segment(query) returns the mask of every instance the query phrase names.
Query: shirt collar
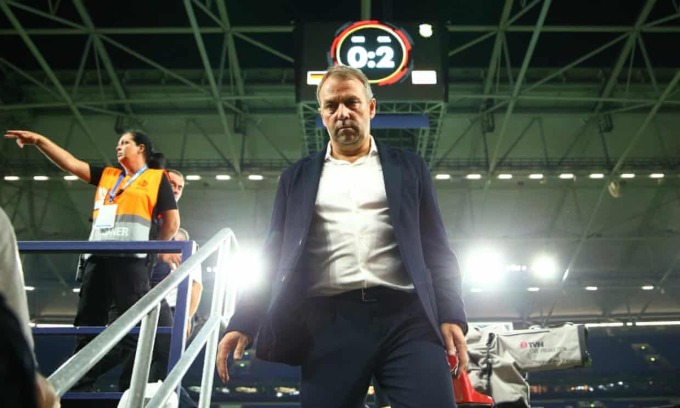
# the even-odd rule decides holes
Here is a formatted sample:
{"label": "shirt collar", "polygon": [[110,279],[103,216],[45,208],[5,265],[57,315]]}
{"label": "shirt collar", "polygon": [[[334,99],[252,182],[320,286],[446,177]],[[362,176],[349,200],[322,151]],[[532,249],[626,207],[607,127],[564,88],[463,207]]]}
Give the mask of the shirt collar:
{"label": "shirt collar", "polygon": [[[369,135],[370,139],[370,148],[369,152],[367,156],[369,157],[378,155],[378,149],[374,139],[372,135]],[[331,156],[331,149],[332,151],[330,140],[327,145],[325,157],[325,161],[336,160],[338,160]]]}

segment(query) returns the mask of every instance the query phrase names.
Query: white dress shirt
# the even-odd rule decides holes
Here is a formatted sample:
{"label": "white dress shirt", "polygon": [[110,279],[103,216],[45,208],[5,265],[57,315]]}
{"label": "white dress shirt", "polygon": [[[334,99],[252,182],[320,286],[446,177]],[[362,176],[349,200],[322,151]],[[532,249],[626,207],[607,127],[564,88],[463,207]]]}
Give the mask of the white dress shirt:
{"label": "white dress shirt", "polygon": [[312,222],[303,261],[308,274],[309,287],[308,296],[329,296],[352,290],[377,286],[384,286],[400,290],[410,290],[414,288],[402,264],[390,218],[382,170],[377,147],[372,136],[369,154],[352,163],[332,158],[330,142],[328,145],[319,185]]}

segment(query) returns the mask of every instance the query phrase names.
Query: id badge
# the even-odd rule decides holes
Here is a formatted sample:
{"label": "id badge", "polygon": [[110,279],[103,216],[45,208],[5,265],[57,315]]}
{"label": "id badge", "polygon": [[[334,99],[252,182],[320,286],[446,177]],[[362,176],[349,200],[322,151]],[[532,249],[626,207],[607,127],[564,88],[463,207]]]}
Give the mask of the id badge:
{"label": "id badge", "polygon": [[116,218],[117,204],[111,204],[109,205],[103,205],[99,210],[97,218],[95,222],[95,228],[100,229],[109,228],[113,228]]}
{"label": "id badge", "polygon": [[94,205],[94,210],[97,210],[102,209],[100,208],[104,206],[104,199],[99,199],[101,200],[97,200]]}

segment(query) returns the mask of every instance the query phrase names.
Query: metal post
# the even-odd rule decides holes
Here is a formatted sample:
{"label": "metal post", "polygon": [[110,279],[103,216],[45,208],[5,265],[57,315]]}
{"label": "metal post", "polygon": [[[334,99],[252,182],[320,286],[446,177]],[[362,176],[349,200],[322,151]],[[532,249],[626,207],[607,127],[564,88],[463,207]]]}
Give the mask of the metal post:
{"label": "metal post", "polygon": [[[171,392],[178,387],[184,375],[198,355],[205,344],[207,339],[213,332],[218,333],[220,325],[220,318],[217,316],[212,316],[206,322],[196,336],[186,351],[153,397],[145,408],[161,408],[170,396]],[[211,394],[207,394],[208,406],[209,406]],[[201,394],[202,399],[205,394]]]}
{"label": "metal post", "polygon": [[[223,316],[226,304],[225,299],[225,294],[228,269],[226,263],[226,258],[231,251],[234,240],[230,238],[229,242],[224,242],[220,247],[218,254],[217,270],[215,274],[215,281],[211,309],[211,318],[215,316]],[[209,408],[212,393],[214,374],[214,367],[220,331],[218,327],[210,336],[207,341],[204,360],[200,394],[198,408]],[[235,292],[232,284],[229,292]]]}
{"label": "metal post", "polygon": [[160,308],[160,304],[157,304],[142,320],[136,351],[130,386],[130,392],[127,407],[132,408],[142,407],[143,405],[145,391],[148,380],[156,333]]}
{"label": "metal post", "polygon": [[[171,370],[179,359],[185,348],[186,344],[186,337],[185,339],[188,306],[189,302],[189,295],[191,277],[190,273],[186,278],[181,281],[177,288],[177,300],[174,313],[169,355],[168,368],[168,372]],[[182,241],[182,264],[193,254],[194,241]]]}

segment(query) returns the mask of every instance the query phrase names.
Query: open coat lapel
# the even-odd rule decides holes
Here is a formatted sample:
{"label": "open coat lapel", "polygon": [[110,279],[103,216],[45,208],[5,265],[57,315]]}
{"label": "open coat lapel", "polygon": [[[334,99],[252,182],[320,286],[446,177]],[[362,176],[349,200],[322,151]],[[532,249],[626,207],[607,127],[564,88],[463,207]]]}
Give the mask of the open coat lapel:
{"label": "open coat lapel", "polygon": [[395,229],[399,227],[399,220],[401,205],[402,193],[402,169],[394,152],[390,149],[377,142],[378,150],[382,167],[386,193],[389,207],[389,211],[392,224]]}
{"label": "open coat lapel", "polygon": [[299,210],[305,217],[304,229],[306,235],[308,233],[314,211],[314,206],[316,201],[322,169],[325,157],[325,150],[322,150],[311,157],[311,160],[304,166],[302,174],[303,187],[302,196],[301,207]]}

